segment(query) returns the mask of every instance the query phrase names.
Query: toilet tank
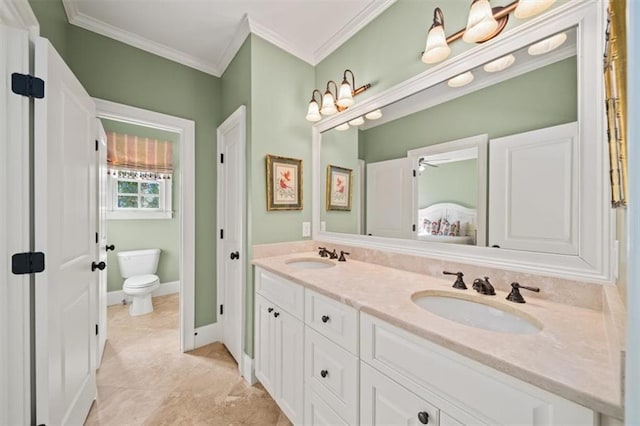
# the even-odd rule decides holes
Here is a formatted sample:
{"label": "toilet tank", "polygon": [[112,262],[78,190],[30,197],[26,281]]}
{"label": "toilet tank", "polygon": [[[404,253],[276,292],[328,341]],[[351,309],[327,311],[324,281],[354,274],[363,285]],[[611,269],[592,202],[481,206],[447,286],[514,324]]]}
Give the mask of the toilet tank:
{"label": "toilet tank", "polygon": [[133,276],[148,274],[156,274],[161,249],[146,249],[144,250],[121,251],[117,253],[118,262],[120,273],[123,278],[129,278]]}

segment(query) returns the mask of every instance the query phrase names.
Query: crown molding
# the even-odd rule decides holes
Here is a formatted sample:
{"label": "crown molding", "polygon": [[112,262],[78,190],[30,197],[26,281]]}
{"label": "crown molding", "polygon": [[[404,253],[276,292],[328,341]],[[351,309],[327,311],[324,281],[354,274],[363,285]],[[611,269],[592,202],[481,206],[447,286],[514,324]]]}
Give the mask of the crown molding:
{"label": "crown molding", "polygon": [[381,14],[398,0],[387,0],[377,1],[373,0],[364,10],[352,19],[339,31],[335,34],[326,42],[313,52],[313,58],[312,65],[316,65],[332,53],[353,36]]}
{"label": "crown molding", "polygon": [[226,70],[226,69],[242,46],[247,36],[251,33],[250,26],[250,22],[248,16],[245,14],[233,38],[227,46],[217,62],[216,67],[221,76]]}
{"label": "crown molding", "polygon": [[249,17],[248,19],[251,33],[252,33],[260,37],[283,50],[312,65],[315,66],[313,54],[300,46],[290,42],[275,32],[263,25],[259,23],[253,18]]}
{"label": "crown molding", "polygon": [[180,51],[152,41],[138,35],[113,26],[79,12],[76,2],[69,0],[63,0],[63,5],[70,24],[74,25],[110,38],[170,60],[220,78],[221,71],[216,65],[202,60],[198,58]]}

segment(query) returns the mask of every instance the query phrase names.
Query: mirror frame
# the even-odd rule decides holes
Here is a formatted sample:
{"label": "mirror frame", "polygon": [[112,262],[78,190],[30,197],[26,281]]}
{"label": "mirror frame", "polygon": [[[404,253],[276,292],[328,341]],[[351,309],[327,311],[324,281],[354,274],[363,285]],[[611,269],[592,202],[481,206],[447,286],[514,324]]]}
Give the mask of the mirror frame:
{"label": "mirror frame", "polygon": [[[501,36],[466,51],[378,94],[343,112],[327,118],[312,126],[312,238],[325,242],[375,249],[524,272],[599,283],[614,283],[613,269],[614,217],[609,203],[610,195],[603,79],[604,30],[607,5],[596,0],[571,0],[565,4],[522,24]],[[577,27],[578,120],[580,137],[579,158],[580,171],[590,171],[579,175],[579,230],[580,236],[578,256],[508,250],[484,247],[452,245],[400,239],[320,231],[320,195],[322,182],[320,169],[321,133],[345,122],[429,88],[450,78],[571,27]],[[602,188],[598,192],[592,188]]]}

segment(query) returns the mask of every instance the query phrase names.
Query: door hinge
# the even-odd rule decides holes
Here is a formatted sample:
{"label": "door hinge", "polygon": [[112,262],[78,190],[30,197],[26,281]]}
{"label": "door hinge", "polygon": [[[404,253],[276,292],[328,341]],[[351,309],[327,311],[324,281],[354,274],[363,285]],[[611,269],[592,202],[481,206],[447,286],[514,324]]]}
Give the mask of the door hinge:
{"label": "door hinge", "polygon": [[27,252],[23,253],[17,253],[12,256],[12,273],[16,275],[38,273],[45,271],[45,255],[41,252]]}
{"label": "door hinge", "polygon": [[416,226],[414,223],[412,226],[412,231],[415,232],[416,230]]}
{"label": "door hinge", "polygon": [[413,177],[416,177],[416,170],[411,171],[413,172]]}
{"label": "door hinge", "polygon": [[99,241],[99,234],[97,231],[95,234],[95,243],[97,244]]}
{"label": "door hinge", "polygon": [[224,309],[222,304],[221,303],[219,311],[220,315],[223,315],[224,313]]}
{"label": "door hinge", "polygon": [[98,335],[99,333],[99,325],[97,324],[95,324],[95,335]]}
{"label": "door hinge", "polygon": [[98,151],[99,149],[99,141],[97,140],[95,140],[95,151]]}
{"label": "door hinge", "polygon": [[222,229],[220,229],[220,239],[224,239],[224,230]]}
{"label": "door hinge", "polygon": [[224,162],[224,155],[222,152],[220,155],[220,163],[223,164]]}
{"label": "door hinge", "polygon": [[45,84],[42,79],[25,74],[13,73],[12,76],[12,91],[19,95],[40,99],[45,97]]}

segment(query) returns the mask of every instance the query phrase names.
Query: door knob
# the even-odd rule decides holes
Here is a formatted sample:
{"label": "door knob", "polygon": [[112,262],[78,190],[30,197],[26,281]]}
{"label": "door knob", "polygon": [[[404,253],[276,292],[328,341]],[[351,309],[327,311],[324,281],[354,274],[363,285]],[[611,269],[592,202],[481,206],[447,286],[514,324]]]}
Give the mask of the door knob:
{"label": "door knob", "polygon": [[274,312],[274,317],[276,318],[281,314],[279,312]]}
{"label": "door knob", "polygon": [[320,373],[322,378],[326,378],[328,374],[328,371],[326,370],[321,370],[321,372]]}
{"label": "door knob", "polygon": [[427,412],[423,411],[418,413],[418,418],[421,424],[428,424],[429,422],[429,415]]}
{"label": "door knob", "polygon": [[102,261],[98,263],[97,264],[94,260],[91,265],[91,270],[94,271],[97,269],[101,270],[101,271],[105,269],[106,267],[106,263]]}
{"label": "door knob", "polygon": [[112,245],[106,245],[106,251],[111,251],[109,250],[114,251],[115,249],[115,245],[111,244]]}
{"label": "door knob", "polygon": [[231,260],[235,260],[239,259],[240,256],[238,251],[237,251],[230,253],[230,258]]}
{"label": "door knob", "polygon": [[269,308],[268,309],[268,313],[270,313],[275,309],[271,307]]}
{"label": "door knob", "polygon": [[327,323],[330,319],[330,317],[326,315],[323,315],[321,318],[321,319],[323,323]]}

